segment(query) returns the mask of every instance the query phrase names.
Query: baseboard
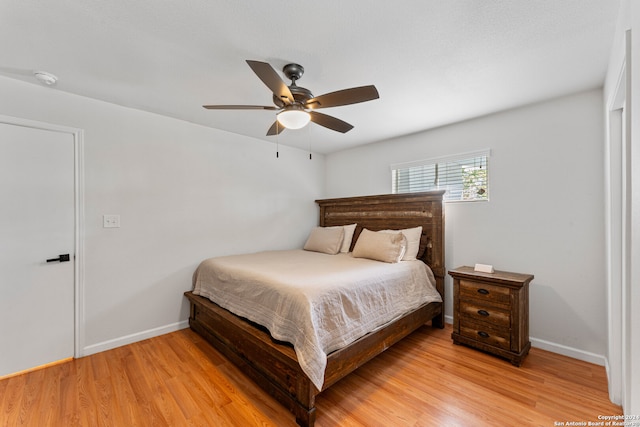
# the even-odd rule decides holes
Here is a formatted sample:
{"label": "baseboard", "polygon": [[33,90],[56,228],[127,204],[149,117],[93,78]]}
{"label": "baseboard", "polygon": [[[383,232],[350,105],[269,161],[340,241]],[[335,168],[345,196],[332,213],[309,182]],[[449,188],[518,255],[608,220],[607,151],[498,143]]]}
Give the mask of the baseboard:
{"label": "baseboard", "polygon": [[606,366],[606,358],[604,355],[600,355],[582,350],[547,341],[545,340],[534,338],[529,338],[533,347],[538,348],[587,362],[602,366]]}
{"label": "baseboard", "polygon": [[[534,338],[530,338],[532,346],[538,348],[580,360],[598,365],[607,367],[607,360],[605,356],[596,354],[582,350],[547,341],[545,340]],[[445,315],[445,322],[453,325],[453,316]]]}
{"label": "baseboard", "polygon": [[[86,356],[108,350],[168,333],[177,331],[189,327],[188,320],[184,320],[179,322],[121,337],[88,346],[84,347],[82,356]],[[605,356],[570,347],[536,338],[529,338],[533,347],[538,348],[584,361],[607,367],[607,361]],[[445,315],[445,323],[453,324],[453,317]]]}
{"label": "baseboard", "polygon": [[108,350],[157,336],[180,330],[189,327],[188,319],[179,322],[147,330],[95,344],[83,347],[82,356],[86,356]]}

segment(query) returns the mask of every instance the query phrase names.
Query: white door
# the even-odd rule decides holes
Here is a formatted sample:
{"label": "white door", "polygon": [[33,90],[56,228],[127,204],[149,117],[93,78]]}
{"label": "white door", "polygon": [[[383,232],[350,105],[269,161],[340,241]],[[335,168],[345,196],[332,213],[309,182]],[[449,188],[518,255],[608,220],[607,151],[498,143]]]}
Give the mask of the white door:
{"label": "white door", "polygon": [[[74,353],[74,293],[75,223],[74,138],[73,134],[10,124],[0,123],[0,377],[72,357]],[[69,261],[50,261],[69,253]]]}

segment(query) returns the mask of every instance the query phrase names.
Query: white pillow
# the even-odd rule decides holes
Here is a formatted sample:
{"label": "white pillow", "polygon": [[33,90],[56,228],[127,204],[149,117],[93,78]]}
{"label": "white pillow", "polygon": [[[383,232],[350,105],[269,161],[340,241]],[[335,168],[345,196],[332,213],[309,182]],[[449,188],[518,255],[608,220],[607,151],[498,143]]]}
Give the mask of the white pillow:
{"label": "white pillow", "polygon": [[344,227],[316,227],[311,232],[304,246],[304,250],[319,252],[334,255],[338,253],[341,249],[344,236]]}
{"label": "white pillow", "polygon": [[349,224],[351,225],[347,225],[343,226],[344,230],[344,236],[341,249],[340,252],[344,253],[349,252],[352,241],[353,235],[357,224]]}
{"label": "white pillow", "polygon": [[363,229],[356,242],[352,255],[356,258],[365,258],[390,263],[397,263],[402,257],[406,248],[406,237],[399,231],[395,233],[391,232],[380,233],[371,231],[365,228]]}
{"label": "white pillow", "polygon": [[389,233],[394,233],[401,232],[405,236],[407,240],[407,244],[406,251],[402,258],[403,261],[416,260],[419,250],[422,231],[422,226],[418,227],[400,230],[383,230],[380,232]]}

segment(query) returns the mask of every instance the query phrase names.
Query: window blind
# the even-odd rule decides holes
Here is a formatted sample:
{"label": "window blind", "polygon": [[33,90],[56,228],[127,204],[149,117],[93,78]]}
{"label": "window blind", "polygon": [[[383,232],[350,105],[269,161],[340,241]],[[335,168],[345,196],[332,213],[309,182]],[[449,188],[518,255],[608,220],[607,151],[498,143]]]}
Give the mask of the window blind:
{"label": "window blind", "polygon": [[488,200],[489,195],[488,182],[488,165],[489,150],[445,157],[391,165],[392,175],[392,193],[405,193],[427,191],[441,189],[447,190],[444,197],[445,201],[465,201]]}

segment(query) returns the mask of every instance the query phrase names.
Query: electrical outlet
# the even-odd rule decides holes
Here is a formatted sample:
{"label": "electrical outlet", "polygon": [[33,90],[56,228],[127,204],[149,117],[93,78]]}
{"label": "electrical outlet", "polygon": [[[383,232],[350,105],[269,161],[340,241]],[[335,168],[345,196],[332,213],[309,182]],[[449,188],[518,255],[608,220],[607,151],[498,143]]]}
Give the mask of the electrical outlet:
{"label": "electrical outlet", "polygon": [[105,214],[104,216],[103,214],[103,228],[119,228],[120,226],[120,215],[116,215],[110,214],[109,215]]}

